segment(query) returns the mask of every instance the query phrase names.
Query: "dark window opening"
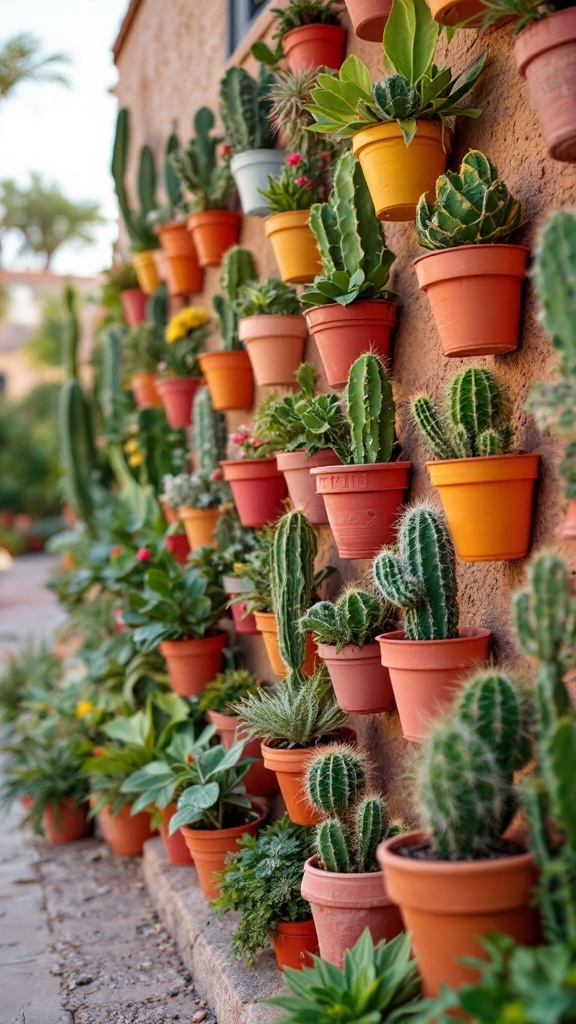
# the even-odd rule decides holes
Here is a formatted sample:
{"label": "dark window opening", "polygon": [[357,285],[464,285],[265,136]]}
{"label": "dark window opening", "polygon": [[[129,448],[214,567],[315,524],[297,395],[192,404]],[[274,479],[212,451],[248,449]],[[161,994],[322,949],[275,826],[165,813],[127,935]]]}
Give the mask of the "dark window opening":
{"label": "dark window opening", "polygon": [[248,31],[252,23],[255,19],[268,4],[270,0],[227,0],[228,30],[228,56],[232,54]]}

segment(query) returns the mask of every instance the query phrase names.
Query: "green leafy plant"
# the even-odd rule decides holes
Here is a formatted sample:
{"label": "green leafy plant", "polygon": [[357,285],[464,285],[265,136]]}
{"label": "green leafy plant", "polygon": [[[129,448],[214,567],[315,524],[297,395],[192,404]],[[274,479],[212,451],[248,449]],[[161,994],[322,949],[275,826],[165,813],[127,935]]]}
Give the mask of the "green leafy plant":
{"label": "green leafy plant", "polygon": [[77,733],[70,736],[48,737],[36,736],[33,743],[20,736],[13,747],[9,745],[2,748],[12,756],[4,768],[0,789],[0,803],[10,805],[17,799],[24,797],[31,801],[22,822],[31,825],[35,832],[41,833],[43,813],[49,807],[53,807],[56,827],[59,820],[59,805],[70,798],[77,806],[88,803],[89,790],[87,778],[82,772],[83,761],[86,753],[85,745]]}
{"label": "green leafy plant", "polygon": [[305,681],[298,677],[291,677],[274,691],[263,690],[238,702],[234,707],[234,711],[242,719],[249,737],[260,737],[282,748],[308,747],[337,736],[347,717],[340,709],[335,699],[331,683],[326,670],[323,665],[315,674]]}
{"label": "green leafy plant", "polygon": [[153,323],[146,321],[128,330],[122,341],[122,376],[128,382],[133,375],[139,373],[155,373],[160,363],[167,357],[167,347],[162,330]]}
{"label": "green leafy plant", "polygon": [[169,831],[172,835],[180,826],[193,826],[197,829],[223,829],[255,820],[260,812],[254,809],[251,800],[247,795],[242,781],[254,762],[255,758],[242,758],[245,741],[239,741],[227,750],[220,744],[200,753],[191,761],[186,762],[179,776],[179,787],[181,791],[177,805],[178,810],[171,819]]}
{"label": "green leafy plant", "polygon": [[298,153],[289,154],[278,176],[269,176],[267,188],[258,190],[266,201],[271,213],[277,213],[310,209],[314,204],[325,200],[328,194],[327,165],[321,154],[310,152],[305,156]]}
{"label": "green leafy plant", "polygon": [[171,157],[172,164],[178,177],[190,193],[191,198],[187,205],[191,212],[227,208],[234,197],[234,186],[228,157],[219,162],[218,153],[223,141],[220,136],[213,134],[215,123],[214,113],[207,107],[202,107],[195,113],[193,121],[194,134],[190,140],[187,149],[174,152]]}
{"label": "green leafy plant", "polygon": [[274,76],[262,65],[257,78],[252,77],[243,67],[233,67],[228,69],[221,81],[219,95],[219,111],[226,139],[234,154],[257,149],[273,149],[275,144],[275,132],[270,122],[271,106],[270,90]]}
{"label": "green leafy plant", "polygon": [[212,710],[224,714],[232,714],[232,706],[240,700],[248,696],[259,694],[262,681],[256,674],[247,669],[232,669],[223,673],[219,673],[212,682],[207,685],[199,697],[198,702],[199,710],[203,713]]}
{"label": "green leafy plant", "polygon": [[273,393],[263,400],[258,409],[254,425],[255,433],[266,440],[266,444],[276,451],[306,451],[309,458],[320,450],[331,447],[345,462],[348,456],[348,432],[338,396],[332,393],[316,393],[317,373],[312,364],[304,363],[298,369],[295,375],[299,390],[280,397]]}
{"label": "green leafy plant", "polygon": [[328,601],[321,601],[313,604],[300,620],[300,626],[303,631],[312,631],[316,643],[334,645],[337,653],[350,644],[360,647],[374,643],[377,634],[386,631],[386,621],[390,618],[391,607],[375,593],[350,584],[335,603]]}
{"label": "green leafy plant", "polygon": [[159,240],[150,223],[150,215],[157,211],[158,205],[156,194],[157,179],[153,153],[148,144],[140,148],[137,179],[138,210],[134,211],[130,204],[126,182],[126,177],[129,158],[130,140],[130,111],[126,108],[121,108],[118,112],[113,150],[111,171],[120,210],[134,252],[159,249]]}
{"label": "green leafy plant", "polygon": [[253,316],[272,315],[299,315],[301,311],[299,298],[294,288],[275,278],[269,278],[263,281],[250,281],[242,285],[237,292],[237,297],[233,305],[234,310],[240,319]]}
{"label": "green leafy plant", "polygon": [[291,0],[287,7],[281,8],[272,8],[272,13],[276,15],[275,31],[271,39],[279,41],[274,51],[261,41],[254,44],[251,49],[251,53],[257,60],[265,65],[275,67],[283,56],[282,39],[289,32],[297,28],[311,24],[318,24],[339,25],[339,19],[338,14],[342,7],[344,0]]}
{"label": "green leafy plant", "polygon": [[184,473],[174,476],[165,476],[163,482],[163,495],[169,506],[174,509],[185,506],[202,509],[209,508],[219,508],[232,500],[229,486],[224,480],[220,469],[212,470],[198,470],[192,474]]}
{"label": "green leafy plant", "polygon": [[224,255],[221,266],[220,283],[223,294],[214,296],[213,301],[213,306],[218,318],[223,347],[223,351],[234,351],[243,350],[243,346],[238,337],[238,316],[234,308],[241,287],[256,278],[256,271],[251,251],[238,246],[232,246]]}

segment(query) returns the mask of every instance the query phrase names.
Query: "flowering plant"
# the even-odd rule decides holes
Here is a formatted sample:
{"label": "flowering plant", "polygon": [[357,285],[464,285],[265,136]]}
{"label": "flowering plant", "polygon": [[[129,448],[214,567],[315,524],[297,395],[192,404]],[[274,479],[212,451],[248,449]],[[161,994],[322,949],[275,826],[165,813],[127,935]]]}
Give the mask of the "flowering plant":
{"label": "flowering plant", "polygon": [[201,376],[197,358],[209,333],[209,316],[207,310],[201,307],[188,307],[173,316],[167,325],[165,331],[165,338],[167,345],[165,359],[160,368],[166,373],[175,376],[196,377]]}
{"label": "flowering plant", "polygon": [[229,440],[232,446],[237,449],[237,457],[241,459],[249,459],[266,458],[270,457],[273,453],[272,447],[264,441],[252,433],[252,424],[242,424],[233,432],[229,436]]}
{"label": "flowering plant", "polygon": [[161,329],[152,322],[144,322],[128,331],[122,342],[122,376],[124,381],[128,385],[132,376],[138,373],[154,373],[159,363],[166,358],[166,345]]}
{"label": "flowering plant", "polygon": [[324,154],[314,154],[306,158],[298,153],[290,153],[278,177],[268,176],[268,188],[259,190],[266,200],[272,213],[310,209],[316,202],[325,202],[329,191],[329,183],[327,171],[330,160],[330,153],[325,160]]}
{"label": "flowering plant", "polygon": [[164,477],[162,498],[165,499],[170,508],[176,509],[184,506],[198,508],[219,508],[233,500],[228,484],[223,479],[222,471],[218,469],[211,470],[199,470],[191,474],[168,475]]}

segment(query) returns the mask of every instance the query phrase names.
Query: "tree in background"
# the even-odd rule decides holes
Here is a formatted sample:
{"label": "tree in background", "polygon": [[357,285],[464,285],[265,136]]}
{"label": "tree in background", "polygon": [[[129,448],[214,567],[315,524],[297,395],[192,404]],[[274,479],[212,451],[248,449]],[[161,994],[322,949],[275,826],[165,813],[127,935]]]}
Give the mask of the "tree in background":
{"label": "tree in background", "polygon": [[37,519],[57,514],[62,504],[60,479],[61,475],[58,444],[57,407],[60,385],[56,383],[46,383],[35,388],[19,402],[0,398],[0,511],[19,513],[25,512]]}
{"label": "tree in background", "polygon": [[66,315],[61,296],[48,296],[43,303],[40,323],[27,338],[24,347],[24,353],[28,361],[34,365],[40,366],[61,367],[64,333],[66,329]]}
{"label": "tree in background", "polygon": [[60,68],[67,64],[71,61],[67,54],[60,53],[41,55],[42,42],[35,36],[28,33],[22,33],[10,38],[0,45],[0,99],[7,99],[19,84],[26,82],[58,84],[68,86],[70,81]]}

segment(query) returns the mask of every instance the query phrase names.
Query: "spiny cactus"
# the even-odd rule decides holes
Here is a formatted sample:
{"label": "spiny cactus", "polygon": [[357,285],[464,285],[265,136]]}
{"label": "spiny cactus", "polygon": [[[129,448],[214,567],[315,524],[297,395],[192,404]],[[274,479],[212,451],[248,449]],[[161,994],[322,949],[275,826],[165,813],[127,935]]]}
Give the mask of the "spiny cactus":
{"label": "spiny cactus", "polygon": [[164,188],[168,204],[168,210],[170,219],[174,219],[177,215],[183,211],[184,200],[181,182],[174,168],[172,157],[180,151],[180,144],[176,132],[172,132],[168,137],[165,147],[165,154],[163,170],[164,182]]}
{"label": "spiny cactus", "polygon": [[412,415],[432,455],[442,460],[507,454],[513,441],[513,432],[508,419],[507,396],[494,374],[490,370],[479,367],[468,367],[458,372],[449,383],[445,414],[440,413],[427,395],[422,392],[414,396],[411,403]]}
{"label": "spiny cactus", "polygon": [[404,611],[404,628],[408,639],[417,640],[450,639],[458,635],[458,606],[454,548],[445,522],[434,508],[426,503],[420,503],[408,509],[403,515],[398,527],[398,540],[395,548],[384,548],[376,557],[373,564],[373,577],[375,584],[389,604]]}
{"label": "spiny cactus", "polygon": [[58,417],[60,448],[65,477],[68,499],[79,516],[85,523],[90,533],[95,534],[94,516],[95,512],[92,473],[94,461],[94,449],[90,413],[82,386],[77,376],[64,382],[60,391]]}
{"label": "spiny cactus", "polygon": [[318,810],[327,815],[337,815],[342,812],[346,812],[365,790],[367,779],[367,769],[364,759],[353,749],[342,745],[326,750],[312,759],[307,774],[306,784],[308,797]]}
{"label": "spiny cactus", "polygon": [[213,307],[218,317],[224,351],[242,350],[243,346],[238,337],[238,317],[233,307],[240,287],[257,276],[252,254],[250,251],[239,246],[233,246],[225,254],[222,261],[220,277],[220,284],[225,296],[217,295],[213,297]]}
{"label": "spiny cactus", "polygon": [[192,434],[192,446],[197,456],[199,470],[218,470],[220,460],[225,459],[227,442],[227,428],[224,414],[214,411],[209,389],[203,386],[197,392],[194,398],[193,405]]}
{"label": "spiny cactus", "polygon": [[476,673],[463,690],[455,706],[455,716],[469,726],[485,742],[490,745],[503,771],[509,773],[519,770],[528,762],[531,752],[527,702],[519,688],[509,677],[499,672],[489,670]]}
{"label": "spiny cactus", "polygon": [[115,190],[123,220],[133,248],[136,252],[158,248],[159,244],[158,238],[150,226],[149,215],[157,209],[156,192],[156,174],[153,155],[149,146],[143,146],[140,151],[137,179],[137,192],[140,210],[136,213],[131,206],[126,185],[126,176],[129,157],[130,133],[130,114],[128,108],[123,108],[118,111],[113,151],[111,170],[115,185]]}
{"label": "spiny cactus", "polygon": [[302,512],[293,509],[279,520],[274,537],[272,563],[272,592],[274,608],[277,617],[279,650],[290,675],[300,673],[305,657],[305,635],[297,620],[310,604],[314,585],[314,561],[317,551],[317,540],[313,529]]}
{"label": "spiny cactus", "polygon": [[350,850],[352,846],[352,836],[344,824],[338,819],[327,818],[317,826],[315,837],[315,847],[325,870],[333,872],[348,873],[352,872],[352,863]]}
{"label": "spiny cactus", "polygon": [[161,282],[153,294],[148,299],[146,307],[146,319],[156,326],[159,329],[164,332],[167,323],[169,302],[168,292],[165,283]]}
{"label": "spiny cactus", "polygon": [[309,678],[305,680],[295,674],[274,691],[262,688],[258,694],[249,696],[234,706],[233,710],[242,720],[249,738],[262,737],[284,748],[309,747],[321,740],[327,741],[345,724],[347,716],[341,711],[336,701],[330,678],[324,665]]}
{"label": "spiny cactus", "polygon": [[416,231],[419,244],[428,249],[437,250],[461,245],[505,242],[522,224],[522,203],[510,194],[508,187],[498,176],[497,167],[479,150],[470,150],[462,162],[458,172],[447,171],[436,180],[436,198],[433,204],[428,203],[425,194],[420,199],[416,213]]}
{"label": "spiny cactus", "polygon": [[300,625],[303,630],[313,632],[316,642],[334,645],[338,654],[345,645],[351,644],[360,647],[373,642],[377,633],[382,631],[384,621],[388,618],[389,609],[379,596],[351,585],[333,605],[330,601],[316,602],[300,620]]}
{"label": "spiny cactus", "polygon": [[346,418],[350,429],[351,451],[350,455],[351,463],[363,465],[390,461],[395,441],[395,405],[389,379],[381,360],[371,353],[365,353],[355,360],[350,369],[348,376],[346,406]]}
{"label": "spiny cactus", "polygon": [[250,150],[274,148],[275,134],[270,122],[272,103],[270,96],[270,89],[275,79],[274,75],[261,64],[258,78],[254,78],[242,67],[231,67],[221,80],[219,95],[220,102],[219,109],[226,139],[235,154]]}
{"label": "spiny cactus", "polygon": [[228,163],[218,166],[218,150],[223,140],[220,136],[213,134],[215,123],[214,113],[207,107],[202,107],[195,113],[193,121],[194,135],[189,141],[187,149],[175,152],[170,159],[177,175],[190,192],[192,197],[190,207],[196,211],[224,208],[234,185]]}

